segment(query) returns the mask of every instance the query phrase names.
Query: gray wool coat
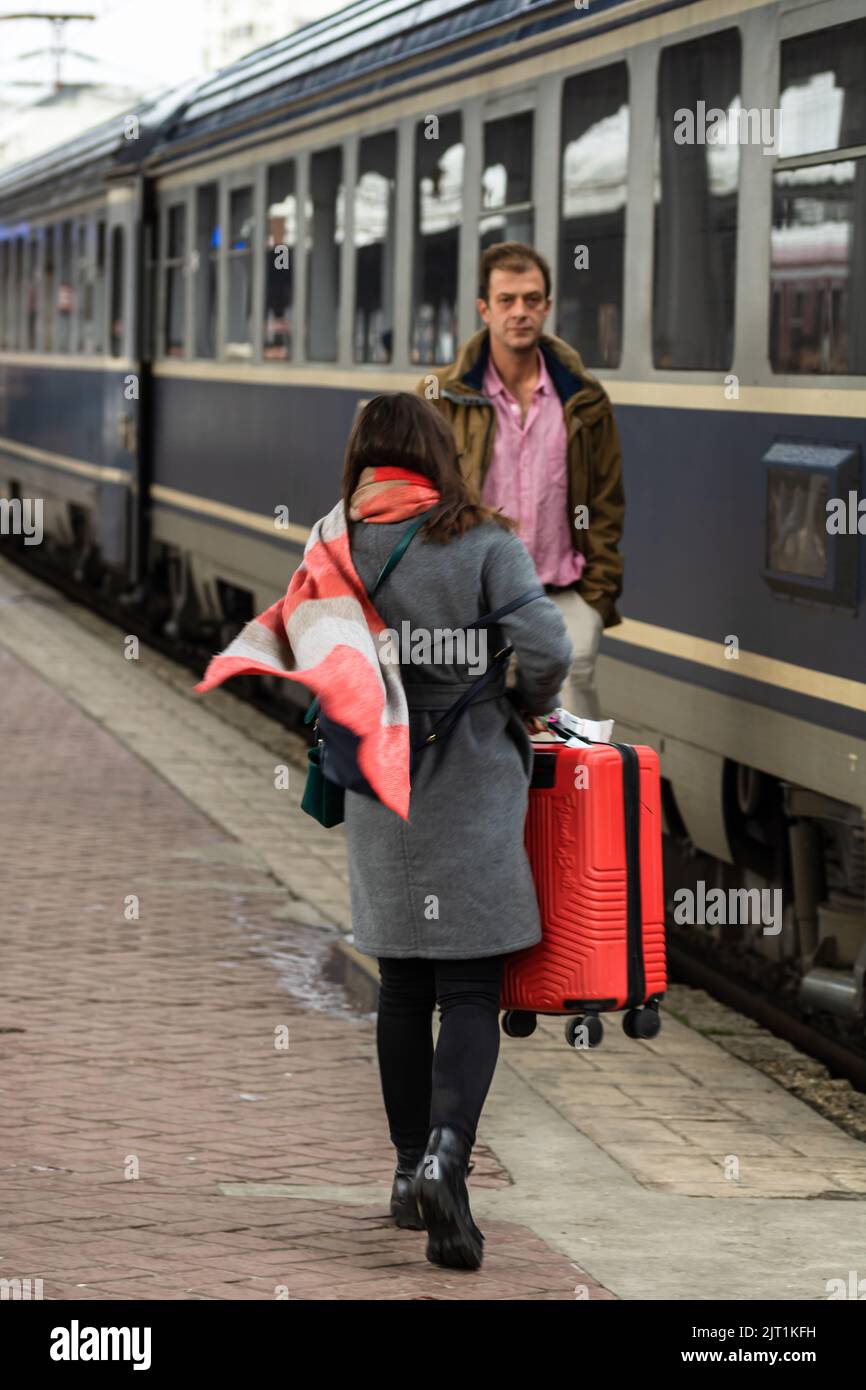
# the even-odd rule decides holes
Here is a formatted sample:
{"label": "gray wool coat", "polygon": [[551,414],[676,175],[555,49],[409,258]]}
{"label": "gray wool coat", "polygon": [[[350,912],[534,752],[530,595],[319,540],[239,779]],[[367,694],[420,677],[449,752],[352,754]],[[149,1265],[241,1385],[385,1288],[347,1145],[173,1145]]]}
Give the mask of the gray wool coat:
{"label": "gray wool coat", "polygon": [[[500,678],[468,707],[447,739],[424,750],[412,779],[409,823],[369,796],[347,791],[345,816],[354,943],[365,954],[388,957],[475,958],[513,951],[536,943],[542,937],[537,902],[523,837],[533,753],[526,729]],[[405,621],[413,630],[456,629],[540,584],[524,542],[495,523],[487,522],[444,544],[417,536],[373,600],[386,626],[400,634]],[[517,666],[516,701],[531,714],[554,708],[574,652],[559,610],[546,594],[506,617],[487,636],[488,659],[506,644],[513,645]],[[478,673],[478,649],[448,654],[445,645],[425,663],[405,662],[406,648],[398,652],[410,713],[412,744],[428,734],[436,720]],[[350,522],[350,549],[358,574],[369,589],[397,541],[411,522],[396,523]],[[466,665],[454,664],[453,655],[467,655]]]}

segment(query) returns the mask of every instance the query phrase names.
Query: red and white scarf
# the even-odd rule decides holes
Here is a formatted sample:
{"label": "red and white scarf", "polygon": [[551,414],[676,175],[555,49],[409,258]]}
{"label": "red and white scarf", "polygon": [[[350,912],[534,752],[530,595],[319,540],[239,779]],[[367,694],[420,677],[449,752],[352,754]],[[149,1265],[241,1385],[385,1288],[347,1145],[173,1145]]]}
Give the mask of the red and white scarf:
{"label": "red and white scarf", "polygon": [[[404,819],[408,819],[410,792],[410,753],[408,708],[398,666],[382,660],[383,646],[377,639],[385,626],[370,601],[352,562],[343,501],[313,525],[305,547],[303,561],[291,579],[285,596],[249,622],[224,650],[212,658],[196,691],[204,693],[236,674],[277,675],[306,685],[319,699],[323,713],[359,736],[358,761],[361,771],[381,801]],[[423,475],[399,467],[364,468],[350,505],[350,519],[383,523],[405,520],[437,504],[440,494]]]}

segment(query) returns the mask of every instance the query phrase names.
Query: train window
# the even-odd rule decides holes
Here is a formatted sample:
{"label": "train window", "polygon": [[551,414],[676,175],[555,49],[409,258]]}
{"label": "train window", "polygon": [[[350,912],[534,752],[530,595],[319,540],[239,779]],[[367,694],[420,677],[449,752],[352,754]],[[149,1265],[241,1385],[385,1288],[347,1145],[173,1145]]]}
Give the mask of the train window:
{"label": "train window", "polygon": [[49,226],[44,230],[43,253],[43,313],[42,346],[44,351],[51,353],[54,349],[54,309],[56,292],[55,271],[55,227]]}
{"label": "train window", "polygon": [[218,184],[212,183],[198,187],[196,198],[196,224],[194,266],[195,276],[195,355],[200,358],[214,357],[216,349],[217,300],[217,263],[221,238],[218,216]]}
{"label": "train window", "polygon": [[71,278],[73,289],[73,306],[77,311],[77,315],[73,312],[71,325],[72,333],[71,350],[76,353],[83,352],[84,328],[84,299],[86,280],[86,224],[75,222],[72,226],[72,259]]}
{"label": "train window", "polygon": [[866,329],[861,308],[866,297],[866,240],[857,232],[858,208],[866,207],[866,157],[775,172],[770,274],[771,292],[770,360],[774,372],[866,374]]}
{"label": "train window", "polygon": [[355,276],[356,287],[354,349],[355,360],[359,362],[387,363],[392,359],[393,339],[396,167],[396,134],[392,131],[363,139],[360,143],[358,177],[355,190],[354,211]]}
{"label": "train window", "polygon": [[457,343],[458,266],[464,160],[461,116],[457,113],[440,118],[431,116],[417,123],[415,157],[415,203],[412,313],[410,355],[412,362],[423,364],[447,363],[454,357]]}
{"label": "train window", "polygon": [[656,145],[653,324],[653,363],[659,368],[727,369],[733,356],[739,163],[741,42],[738,30],[730,29],[662,50],[659,72]]}
{"label": "train window", "polygon": [[118,225],[111,230],[111,286],[110,309],[110,356],[119,357],[123,354],[124,340],[125,297],[124,291],[125,271],[125,243],[124,228]]}
{"label": "train window", "polygon": [[37,346],[37,334],[39,310],[39,243],[35,231],[29,239],[26,293],[25,349],[35,350]]}
{"label": "train window", "polygon": [[814,32],[783,42],[781,48],[780,95],[781,125],[778,154],[783,158],[866,145],[866,18],[854,22]]}
{"label": "train window", "polygon": [[307,330],[306,353],[311,360],[334,361],[337,357],[341,250],[344,234],[342,167],[342,148],[335,147],[314,153],[310,161],[309,196],[307,203],[306,227],[307,299]]}
{"label": "train window", "polygon": [[250,358],[252,353],[252,249],[254,242],[253,190],[251,186],[230,189],[228,214],[229,228],[229,241],[227,250],[228,268],[228,299],[225,355],[234,358]]}
{"label": "train window", "polygon": [[166,356],[179,357],[184,356],[186,315],[185,308],[185,279],[184,274],[186,235],[186,204],[178,203],[167,208],[167,237],[165,268],[165,310],[163,350]]}
{"label": "train window", "polygon": [[3,242],[3,302],[2,306],[3,322],[2,345],[5,350],[13,349],[15,345],[15,335],[14,331],[15,317],[14,301],[15,297],[15,263],[16,253],[14,240],[10,239]]}
{"label": "train window", "polygon": [[98,219],[96,223],[95,267],[93,286],[93,353],[101,354],[104,350],[106,251],[106,225],[104,219]]}
{"label": "train window", "polygon": [[19,304],[21,304],[21,267],[22,245],[21,238],[16,236],[8,245],[8,276],[6,284],[6,346],[14,350],[18,345]]}
{"label": "train window", "polygon": [[66,353],[71,350],[71,329],[73,298],[72,269],[72,224],[64,221],[59,228],[59,257],[56,305],[57,317],[57,352]]}
{"label": "train window", "polygon": [[77,230],[77,273],[76,277],[78,312],[77,334],[78,338],[77,350],[82,353],[91,353],[93,336],[93,275],[89,249],[89,229],[87,223],[81,222]]}
{"label": "train window", "polygon": [[263,353],[265,358],[287,360],[293,356],[294,255],[297,238],[297,211],[294,161],[285,161],[268,168],[266,194],[265,271],[265,311]]}
{"label": "train window", "polygon": [[532,166],[533,112],[527,111],[512,116],[487,122],[484,127],[484,148],[481,190],[480,251],[495,243],[510,240],[532,244],[534,233],[534,219],[532,205]]}
{"label": "train window", "polygon": [[18,236],[10,245],[10,284],[8,284],[8,331],[8,346],[17,348],[21,334],[21,282],[24,275],[24,238]]}
{"label": "train window", "polygon": [[629,130],[628,71],[625,62],[571,77],[564,83],[562,105],[560,230],[558,277],[558,335],[579,348],[587,363],[616,368],[621,354],[627,166]]}
{"label": "train window", "polygon": [[9,242],[3,239],[0,243],[0,349],[4,349],[8,346],[6,337],[8,325],[8,294],[9,272]]}
{"label": "train window", "polygon": [[144,318],[142,328],[143,355],[151,360],[157,357],[160,349],[159,328],[159,310],[162,287],[160,269],[163,212],[160,208],[152,220],[144,224],[142,230],[143,241],[142,246],[145,273],[142,300]]}
{"label": "train window", "polygon": [[[866,160],[861,151],[866,139],[866,19],[783,42],[781,49],[779,156],[787,163],[774,174],[770,267],[771,305],[770,358],[773,371],[791,373],[866,374],[866,329],[861,308],[866,298],[866,241],[862,234],[863,209],[866,205]],[[821,152],[851,150],[853,156],[797,166],[787,161]]]}

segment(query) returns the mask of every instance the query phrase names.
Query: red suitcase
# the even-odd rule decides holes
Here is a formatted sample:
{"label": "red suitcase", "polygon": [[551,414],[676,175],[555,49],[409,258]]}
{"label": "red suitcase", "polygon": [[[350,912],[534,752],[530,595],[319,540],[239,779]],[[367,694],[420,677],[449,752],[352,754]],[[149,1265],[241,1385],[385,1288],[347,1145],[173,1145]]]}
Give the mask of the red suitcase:
{"label": "red suitcase", "polygon": [[565,1035],[571,1046],[595,1046],[602,1040],[602,1012],[626,1009],[622,1026],[629,1037],[650,1038],[660,1030],[658,1005],[666,987],[659,761],[651,747],[604,743],[574,746],[536,742],[525,835],[540,911],[543,936],[539,944],[508,955],[501,989],[502,1027],[509,1036],[529,1036],[536,1026],[536,1014],[569,1015]]}

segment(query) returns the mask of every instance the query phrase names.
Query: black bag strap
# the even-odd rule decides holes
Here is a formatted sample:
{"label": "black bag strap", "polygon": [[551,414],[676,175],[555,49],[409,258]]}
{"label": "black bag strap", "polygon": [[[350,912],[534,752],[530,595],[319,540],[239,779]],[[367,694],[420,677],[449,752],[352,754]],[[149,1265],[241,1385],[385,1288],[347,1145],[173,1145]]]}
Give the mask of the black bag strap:
{"label": "black bag strap", "polygon": [[[481,676],[446,710],[441,719],[437,721],[429,735],[422,741],[414,746],[414,751],[419,751],[447,736],[453,729],[465,709],[506,665],[513,652],[513,647],[509,645],[497,652],[486,672]],[[526,592],[472,623],[466,624],[466,628],[489,627],[503,617],[538,598],[547,596],[543,586]]]}
{"label": "black bag strap", "polygon": [[528,591],[471,623],[464,625],[468,628],[491,626],[502,618],[531,601],[537,598],[546,596],[546,591],[542,586],[535,589]]}
{"label": "black bag strap", "polygon": [[[366,593],[371,600],[378,590],[405,554],[412,540],[431,514],[434,509],[431,508],[420,514],[404,533],[390,553],[372,586]],[[319,700],[316,696],[304,716],[304,724],[310,724],[319,712]]]}

